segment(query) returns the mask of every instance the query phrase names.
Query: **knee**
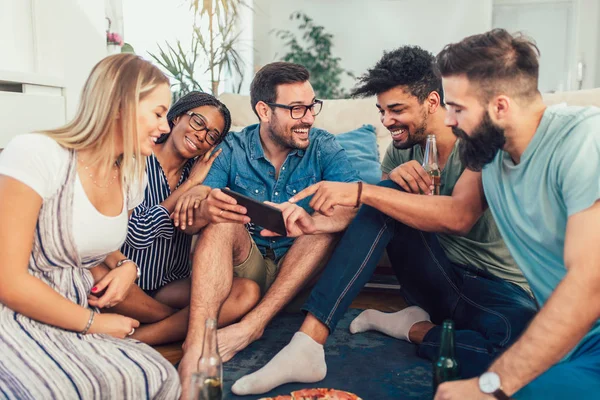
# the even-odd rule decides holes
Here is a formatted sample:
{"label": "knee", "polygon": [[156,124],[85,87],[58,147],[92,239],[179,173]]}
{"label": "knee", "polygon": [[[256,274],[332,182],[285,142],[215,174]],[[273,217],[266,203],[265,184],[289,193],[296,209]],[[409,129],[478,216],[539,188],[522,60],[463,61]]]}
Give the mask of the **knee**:
{"label": "knee", "polygon": [[228,245],[230,248],[234,248],[238,242],[241,242],[243,237],[248,237],[247,231],[244,225],[235,223],[220,223],[218,224],[210,224],[203,229],[198,236],[198,239],[196,243],[196,251],[203,246],[217,246],[221,248]]}
{"label": "knee", "polygon": [[336,244],[342,236],[342,232],[336,232],[334,233],[325,233],[309,235],[304,235],[299,237],[295,240],[293,245],[296,249],[301,248],[305,249],[311,252],[319,251],[323,249],[328,249]]}
{"label": "knee", "polygon": [[259,285],[255,282],[249,279],[241,279],[239,285],[239,290],[234,294],[235,296],[234,300],[240,310],[242,310],[244,314],[248,312],[253,308],[254,308],[259,301],[261,297],[261,291]]}
{"label": "knee", "polygon": [[233,237],[236,231],[241,227],[243,228],[243,225],[231,223],[211,223],[202,229],[199,235],[199,241],[201,241],[215,238],[221,240]]}

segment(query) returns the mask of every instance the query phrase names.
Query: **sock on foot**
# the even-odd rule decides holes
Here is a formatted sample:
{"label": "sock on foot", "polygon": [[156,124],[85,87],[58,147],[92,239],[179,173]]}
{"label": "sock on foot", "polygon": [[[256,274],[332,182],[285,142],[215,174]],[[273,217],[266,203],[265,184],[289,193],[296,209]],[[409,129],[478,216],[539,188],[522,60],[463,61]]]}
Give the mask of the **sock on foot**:
{"label": "sock on foot", "polygon": [[323,346],[315,341],[309,336],[302,332],[296,332],[289,344],[282,349],[277,355],[261,369],[236,381],[232,387],[232,392],[237,395],[261,394],[267,392],[276,387],[286,383],[293,382],[310,383],[317,382],[325,378],[327,370]]}
{"label": "sock on foot", "polygon": [[377,310],[368,309],[364,311],[351,322],[349,330],[353,334],[373,330],[378,331],[393,337],[410,342],[409,337],[409,331],[414,324],[424,321],[430,321],[430,316],[426,311],[415,305],[394,313],[384,313]]}

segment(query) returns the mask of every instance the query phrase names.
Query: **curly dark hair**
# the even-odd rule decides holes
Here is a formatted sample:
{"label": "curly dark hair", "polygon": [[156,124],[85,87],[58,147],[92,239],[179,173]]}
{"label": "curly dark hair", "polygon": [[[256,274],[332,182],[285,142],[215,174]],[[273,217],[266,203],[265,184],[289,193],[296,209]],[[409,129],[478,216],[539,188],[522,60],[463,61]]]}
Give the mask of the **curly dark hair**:
{"label": "curly dark hair", "polygon": [[358,83],[351,93],[352,97],[365,97],[377,95],[398,86],[406,86],[408,92],[423,103],[431,92],[436,91],[443,99],[443,92],[441,78],[435,73],[434,66],[435,59],[433,54],[417,46],[404,46],[389,52],[385,52],[382,58],[366,73],[358,78]]}

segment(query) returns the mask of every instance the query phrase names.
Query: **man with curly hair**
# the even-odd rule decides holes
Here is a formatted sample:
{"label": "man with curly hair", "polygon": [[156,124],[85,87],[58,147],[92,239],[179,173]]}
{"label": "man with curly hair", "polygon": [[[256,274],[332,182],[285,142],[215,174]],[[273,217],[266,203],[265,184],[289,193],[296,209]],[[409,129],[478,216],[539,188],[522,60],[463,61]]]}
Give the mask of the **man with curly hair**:
{"label": "man with curly hair", "polygon": [[[465,192],[480,198],[484,197],[480,174],[466,169],[459,155],[459,140],[445,124],[446,112],[443,97],[441,78],[434,73],[434,55],[418,47],[406,46],[385,54],[377,64],[359,79],[354,96],[376,96],[382,122],[390,132],[393,140],[382,163],[382,182],[378,185],[364,185],[358,191],[356,183],[321,182],[302,191],[289,200],[291,204],[314,193],[310,206],[324,214],[331,214],[331,205],[364,204],[346,231],[304,308],[308,316],[290,343],[260,370],[239,380],[232,389],[239,394],[263,393],[286,382],[315,382],[324,378],[326,371],[323,345],[360,290],[369,279],[386,248],[401,287],[401,292],[410,307],[395,313],[385,314],[375,310],[365,310],[349,326],[352,333],[374,330],[417,344],[419,355],[430,360],[437,359],[442,331],[441,323],[446,319],[454,320],[456,328],[456,353],[463,377],[474,377],[486,370],[492,361],[517,339],[538,309],[526,281],[506,248],[489,210],[465,201]],[[422,167],[426,137],[435,134],[441,173],[440,196],[422,195],[431,192],[432,180]],[[299,210],[298,226],[308,225],[311,216]]]}

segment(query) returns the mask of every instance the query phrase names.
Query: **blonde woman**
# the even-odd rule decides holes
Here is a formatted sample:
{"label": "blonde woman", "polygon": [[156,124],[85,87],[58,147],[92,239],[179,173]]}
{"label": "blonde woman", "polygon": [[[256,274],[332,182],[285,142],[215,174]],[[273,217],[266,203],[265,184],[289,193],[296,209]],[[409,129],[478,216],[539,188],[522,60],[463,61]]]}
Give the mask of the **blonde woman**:
{"label": "blonde woman", "polygon": [[120,291],[127,291],[136,279],[137,271],[132,263],[118,264],[116,251],[124,241],[127,233],[128,212],[143,200],[145,156],[151,155],[157,137],[169,130],[166,114],[170,104],[169,80],[155,67],[135,55],[121,54],[102,59],[93,69],[84,87],[79,108],[74,119],[64,127],[39,133],[16,136],[0,156],[0,318],[0,397],[27,399],[63,398],[177,398],[180,389],[176,370],[153,349],[139,342],[125,338],[133,333],[139,322],[130,318],[111,313],[98,314],[88,303],[88,296],[95,283],[89,269],[103,262],[111,268],[111,283]]}

